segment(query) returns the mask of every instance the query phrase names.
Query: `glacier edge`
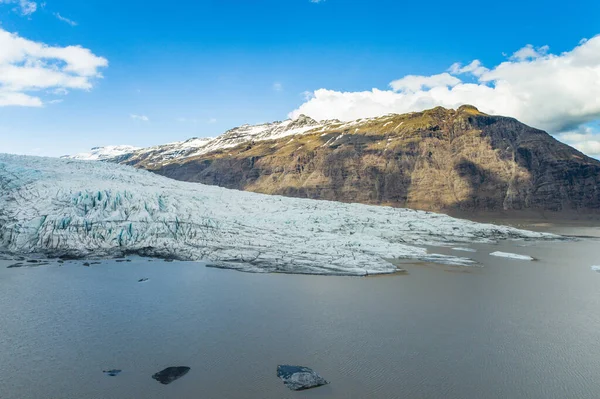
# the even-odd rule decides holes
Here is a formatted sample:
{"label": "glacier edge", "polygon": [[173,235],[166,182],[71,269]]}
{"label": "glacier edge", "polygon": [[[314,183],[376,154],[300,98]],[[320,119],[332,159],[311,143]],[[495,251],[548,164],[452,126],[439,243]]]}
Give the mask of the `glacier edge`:
{"label": "glacier edge", "polygon": [[107,163],[0,154],[0,251],[16,254],[42,253],[49,257],[64,256],[79,258],[134,254],[186,260],[205,260],[214,266],[253,272],[356,275],[394,273],[397,267],[384,259],[434,260],[442,263],[468,265],[472,263],[469,258],[428,253],[422,246],[453,243],[493,242],[503,239],[558,239],[553,235],[467,221],[435,213],[396,208],[279,197],[225,189],[217,187],[176,181],[127,166]]}

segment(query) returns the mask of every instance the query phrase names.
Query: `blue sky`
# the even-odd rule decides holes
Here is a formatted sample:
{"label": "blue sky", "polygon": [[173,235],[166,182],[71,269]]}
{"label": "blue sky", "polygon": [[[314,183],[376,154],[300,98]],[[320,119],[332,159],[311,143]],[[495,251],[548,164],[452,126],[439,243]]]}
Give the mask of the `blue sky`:
{"label": "blue sky", "polygon": [[[0,0],[0,28],[16,37],[54,47],[78,45],[109,63],[96,69],[97,75],[85,74],[91,86],[84,89],[69,87],[67,95],[51,94],[62,85],[22,89],[24,93],[40,99],[38,106],[0,105],[0,151],[57,156],[109,144],[151,145],[186,139],[195,136],[213,136],[240,124],[286,119],[290,113],[306,111],[319,116],[355,116],[337,94],[371,92],[372,88],[388,91],[391,83],[412,74],[422,77],[442,75],[455,63],[466,65],[477,59],[490,70],[510,59],[519,64],[574,50],[583,38],[591,39],[600,32],[600,2],[584,1],[557,7],[541,1],[507,1],[494,3],[433,1],[423,2],[325,0],[317,3],[306,0],[250,1],[182,1],[166,2],[94,0],[82,1],[48,0],[44,3],[25,0]],[[557,113],[536,105],[514,109],[515,116],[556,133],[564,132],[576,142],[586,142],[591,152],[597,140],[599,110],[595,109],[573,118],[574,109],[560,121],[548,121]],[[510,55],[530,44],[537,55],[518,59]],[[463,72],[462,82],[478,81],[481,76]],[[487,96],[478,107],[505,110],[486,104]],[[442,82],[442,86],[452,88],[455,83]],[[327,108],[329,101],[336,101],[330,112]],[[597,68],[595,59],[586,68]],[[586,87],[586,81],[572,84]],[[331,92],[313,93],[322,88]]]}

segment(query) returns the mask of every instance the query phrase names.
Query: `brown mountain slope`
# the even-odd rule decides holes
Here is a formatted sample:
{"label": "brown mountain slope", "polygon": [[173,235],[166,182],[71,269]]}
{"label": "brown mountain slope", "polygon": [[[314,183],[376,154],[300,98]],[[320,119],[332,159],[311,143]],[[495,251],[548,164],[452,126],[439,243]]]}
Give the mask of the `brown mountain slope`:
{"label": "brown mountain slope", "polygon": [[122,162],[149,169],[171,178],[263,193],[318,199],[388,205],[439,211],[495,211],[512,210],[587,211],[600,209],[600,162],[591,158],[556,140],[544,132],[527,126],[511,118],[485,115],[472,106],[462,106],[457,111],[438,108],[418,113],[388,116],[349,123],[333,122],[303,134],[276,140],[253,142],[184,159],[175,158],[161,163],[145,162],[143,157],[131,158]]}

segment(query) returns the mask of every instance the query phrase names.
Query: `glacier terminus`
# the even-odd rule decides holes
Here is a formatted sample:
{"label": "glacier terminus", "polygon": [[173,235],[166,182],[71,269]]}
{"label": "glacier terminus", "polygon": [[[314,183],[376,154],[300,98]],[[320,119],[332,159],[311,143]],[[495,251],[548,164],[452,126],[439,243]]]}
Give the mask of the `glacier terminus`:
{"label": "glacier terminus", "polygon": [[554,235],[462,220],[440,214],[397,208],[271,196],[171,180],[146,171],[111,163],[0,154],[0,251],[13,255],[41,254],[47,257],[104,258],[131,254],[194,261],[202,260],[213,266],[251,272],[267,272],[338,275],[365,275],[395,273],[394,259],[411,259],[457,265],[472,265],[474,261],[465,257],[429,253],[423,246],[494,242],[505,239],[547,240],[559,238]]}

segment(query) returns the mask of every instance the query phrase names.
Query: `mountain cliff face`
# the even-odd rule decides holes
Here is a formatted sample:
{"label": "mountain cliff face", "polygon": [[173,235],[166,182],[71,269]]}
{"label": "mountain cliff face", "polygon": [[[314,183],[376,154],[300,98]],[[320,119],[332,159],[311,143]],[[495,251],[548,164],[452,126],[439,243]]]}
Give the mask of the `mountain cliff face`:
{"label": "mountain cliff face", "polygon": [[495,211],[518,210],[559,211],[587,211],[600,209],[600,162],[556,140],[544,132],[527,126],[511,118],[486,115],[471,106],[463,106],[456,110],[437,108],[418,113],[391,115],[345,123],[338,121],[317,122],[307,117],[298,120],[254,127],[245,126],[228,132],[206,145],[179,156],[168,156],[160,146],[150,150],[140,150],[118,157],[112,160],[150,170],[171,178],[263,193],[317,199],[387,205],[439,211]]}

